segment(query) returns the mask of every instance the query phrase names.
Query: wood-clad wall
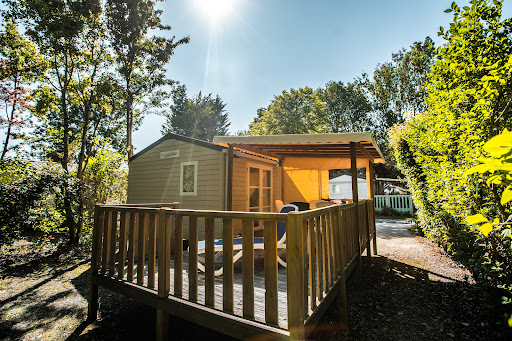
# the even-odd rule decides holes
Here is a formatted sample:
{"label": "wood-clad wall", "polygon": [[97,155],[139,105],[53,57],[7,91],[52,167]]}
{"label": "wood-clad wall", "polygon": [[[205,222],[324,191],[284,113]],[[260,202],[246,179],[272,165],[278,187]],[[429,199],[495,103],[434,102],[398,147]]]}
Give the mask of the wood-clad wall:
{"label": "wood-clad wall", "polygon": [[[129,162],[128,189],[128,204],[145,203],[161,203],[180,202],[180,208],[202,210],[224,210],[225,196],[225,155],[222,151],[179,140],[168,139]],[[180,196],[180,174],[181,162],[198,161],[197,196]],[[179,149],[179,157],[160,159],[160,153]],[[223,230],[219,229],[216,233],[216,238],[221,238]],[[188,240],[188,232],[183,237]],[[205,239],[200,234],[199,239]],[[205,231],[201,227],[200,231]]]}

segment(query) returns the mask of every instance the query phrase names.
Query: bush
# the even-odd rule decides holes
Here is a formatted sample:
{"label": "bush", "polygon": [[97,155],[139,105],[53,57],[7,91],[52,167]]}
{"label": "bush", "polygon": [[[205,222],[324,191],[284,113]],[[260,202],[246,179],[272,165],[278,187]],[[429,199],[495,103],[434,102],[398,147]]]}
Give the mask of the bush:
{"label": "bush", "polygon": [[459,8],[455,3],[448,11],[454,12],[454,19],[447,31],[441,30],[440,34],[447,42],[438,49],[438,60],[432,68],[429,82],[426,87],[428,110],[405,123],[390,130],[390,140],[398,166],[407,179],[417,213],[418,222],[427,237],[441,244],[472,270],[476,278],[496,286],[512,291],[512,258],[511,239],[500,229],[493,230],[487,237],[468,225],[466,218],[478,212],[487,217],[500,217],[500,221],[505,221],[512,212],[510,203],[501,205],[500,198],[504,190],[495,184],[486,182],[486,178],[480,174],[467,176],[463,173],[476,164],[476,160],[483,155],[483,143],[512,125],[511,105],[512,97],[512,20],[501,20],[501,2],[495,0],[492,4],[485,1],[473,0],[470,7]]}
{"label": "bush", "polygon": [[0,243],[4,244],[11,241],[18,236],[21,231],[32,229],[40,229],[46,232],[53,232],[59,229],[63,217],[55,210],[54,197],[55,189],[61,180],[59,174],[48,170],[38,170],[31,166],[30,163],[15,159],[5,159],[0,161]]}

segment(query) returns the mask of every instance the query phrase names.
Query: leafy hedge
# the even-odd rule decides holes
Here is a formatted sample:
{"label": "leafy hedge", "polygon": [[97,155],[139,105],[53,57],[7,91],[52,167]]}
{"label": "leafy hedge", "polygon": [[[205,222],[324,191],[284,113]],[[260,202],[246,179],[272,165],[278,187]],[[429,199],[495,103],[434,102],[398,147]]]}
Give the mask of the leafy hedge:
{"label": "leafy hedge", "polygon": [[426,89],[428,110],[405,123],[394,127],[390,131],[390,140],[398,166],[408,180],[417,211],[418,221],[426,236],[438,242],[470,267],[477,278],[512,291],[512,260],[511,239],[499,229],[494,230],[486,236],[470,226],[466,220],[468,216],[480,213],[487,217],[499,217],[500,221],[506,221],[512,212],[511,203],[501,204],[500,199],[504,188],[488,182],[482,174],[465,175],[465,171],[477,164],[477,158],[483,155],[483,144],[512,124],[511,108],[512,94],[512,23],[510,19],[501,19],[502,1],[472,0],[470,6],[459,8],[455,3],[445,12],[453,12],[453,20],[448,30],[441,29],[440,34],[447,42],[438,49],[438,59],[432,68]]}

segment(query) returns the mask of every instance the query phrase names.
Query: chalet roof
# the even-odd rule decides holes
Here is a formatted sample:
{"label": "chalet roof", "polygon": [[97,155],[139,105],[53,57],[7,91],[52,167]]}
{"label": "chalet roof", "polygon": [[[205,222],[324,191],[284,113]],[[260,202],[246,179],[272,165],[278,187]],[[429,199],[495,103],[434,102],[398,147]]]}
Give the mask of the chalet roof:
{"label": "chalet roof", "polygon": [[222,150],[226,148],[226,147],[197,139],[188,137],[182,135],[171,133],[167,134],[150,145],[134,155],[129,159],[130,162],[158,145],[163,142],[170,139],[178,140],[213,149],[218,150]]}
{"label": "chalet roof", "polygon": [[340,133],[306,134],[270,135],[260,136],[215,136],[213,143],[221,145],[229,145],[238,148],[279,159],[292,156],[299,157],[319,157],[350,158],[350,142],[356,143],[356,154],[358,158],[363,158],[368,159],[374,162],[385,163],[384,158],[380,150],[371,133],[365,132],[356,132],[354,133]]}

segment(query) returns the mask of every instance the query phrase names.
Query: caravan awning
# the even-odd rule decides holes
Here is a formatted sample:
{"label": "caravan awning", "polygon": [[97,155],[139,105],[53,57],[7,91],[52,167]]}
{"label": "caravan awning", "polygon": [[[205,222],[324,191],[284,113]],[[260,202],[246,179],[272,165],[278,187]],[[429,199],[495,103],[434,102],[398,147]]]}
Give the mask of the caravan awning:
{"label": "caravan awning", "polygon": [[350,143],[354,142],[356,146],[356,154],[357,158],[369,159],[371,163],[383,163],[385,162],[382,154],[371,133],[365,132],[360,132],[356,133],[341,133],[307,134],[271,135],[263,136],[215,136],[213,143],[221,145],[229,145],[244,150],[282,160],[287,157],[311,157],[334,158],[346,158],[350,159]]}

